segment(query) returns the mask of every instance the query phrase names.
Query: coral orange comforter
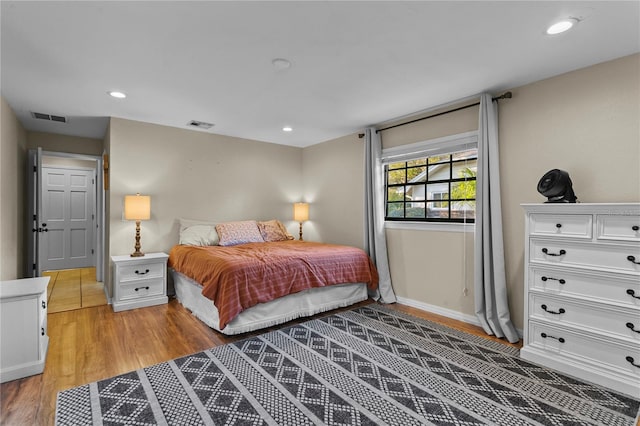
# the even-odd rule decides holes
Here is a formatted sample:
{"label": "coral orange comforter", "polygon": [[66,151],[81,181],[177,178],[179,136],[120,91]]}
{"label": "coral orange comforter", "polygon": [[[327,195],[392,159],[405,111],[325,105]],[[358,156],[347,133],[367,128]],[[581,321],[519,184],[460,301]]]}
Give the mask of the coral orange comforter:
{"label": "coral orange comforter", "polygon": [[242,311],[259,303],[264,303],[289,294],[312,288],[344,283],[366,283],[371,290],[376,289],[378,284],[378,273],[370,258],[362,250],[352,247],[311,242],[290,241],[251,243],[228,247],[216,246],[203,247],[180,245],[174,246],[170,252],[169,266],[179,272],[203,285],[202,294],[213,301],[218,310],[220,321],[221,330]]}

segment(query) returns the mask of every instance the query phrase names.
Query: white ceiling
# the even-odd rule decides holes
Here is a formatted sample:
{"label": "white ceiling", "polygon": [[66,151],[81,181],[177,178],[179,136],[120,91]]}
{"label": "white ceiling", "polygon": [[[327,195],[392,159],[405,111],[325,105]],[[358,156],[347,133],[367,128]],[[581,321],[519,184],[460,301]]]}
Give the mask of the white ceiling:
{"label": "white ceiling", "polygon": [[[27,2],[1,1],[1,92],[27,130],[103,138],[109,116],[185,128],[192,119],[216,124],[207,132],[302,147],[356,132],[365,127],[485,91],[493,93],[640,51],[640,1],[438,2],[362,1],[216,2],[108,2]],[[576,17],[582,20],[573,30],[555,37],[544,34],[546,27],[559,18]],[[67,116],[68,124],[32,119],[31,111]],[[273,58],[287,58],[293,66],[281,71],[272,66]],[[129,97],[120,101],[107,95],[107,90],[123,90]],[[283,125],[293,126],[293,133],[282,132]]]}

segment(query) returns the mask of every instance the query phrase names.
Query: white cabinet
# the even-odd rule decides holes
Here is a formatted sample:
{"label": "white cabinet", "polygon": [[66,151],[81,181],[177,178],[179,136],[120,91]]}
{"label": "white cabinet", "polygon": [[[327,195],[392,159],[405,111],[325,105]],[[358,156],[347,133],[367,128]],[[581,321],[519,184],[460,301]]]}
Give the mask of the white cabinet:
{"label": "white cabinet", "polygon": [[49,340],[47,334],[47,289],[49,277],[34,278],[6,281],[0,281],[0,383],[42,373],[44,369]]}
{"label": "white cabinet", "polygon": [[166,290],[167,276],[167,263],[168,255],[164,253],[151,253],[141,257],[132,257],[128,255],[120,256],[112,256],[112,261],[114,265],[114,297],[112,306],[114,311],[119,311],[162,304],[167,303],[168,299]]}
{"label": "white cabinet", "polygon": [[521,357],[587,381],[596,383],[635,397],[640,397],[640,203],[584,204],[550,204],[525,204],[525,298],[524,339]]}

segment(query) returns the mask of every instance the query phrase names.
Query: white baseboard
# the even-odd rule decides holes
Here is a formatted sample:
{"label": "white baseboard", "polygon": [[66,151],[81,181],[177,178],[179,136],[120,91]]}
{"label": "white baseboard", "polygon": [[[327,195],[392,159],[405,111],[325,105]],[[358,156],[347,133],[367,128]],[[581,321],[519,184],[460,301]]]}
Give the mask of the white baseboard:
{"label": "white baseboard", "polygon": [[470,315],[449,309],[429,304],[411,299],[397,296],[397,299],[399,303],[406,305],[429,312],[478,326],[480,326],[480,323],[475,316]]}
{"label": "white baseboard", "polygon": [[[434,305],[429,304],[411,299],[398,296],[396,296],[399,303],[436,314],[477,326],[481,326],[479,321],[475,316],[466,314],[460,312]],[[521,339],[523,335],[522,330],[516,329]]]}

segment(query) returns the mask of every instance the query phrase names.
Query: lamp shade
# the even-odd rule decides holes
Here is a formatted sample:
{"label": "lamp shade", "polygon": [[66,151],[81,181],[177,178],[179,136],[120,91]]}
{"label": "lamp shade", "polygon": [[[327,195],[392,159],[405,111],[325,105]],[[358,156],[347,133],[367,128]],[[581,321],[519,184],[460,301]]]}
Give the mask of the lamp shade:
{"label": "lamp shade", "polygon": [[146,196],[138,194],[136,195],[126,195],[124,202],[124,215],[126,220],[150,220],[150,196]]}
{"label": "lamp shade", "polygon": [[294,203],[294,220],[298,222],[303,222],[308,220],[309,218],[309,205],[310,204],[301,202],[299,203]]}

